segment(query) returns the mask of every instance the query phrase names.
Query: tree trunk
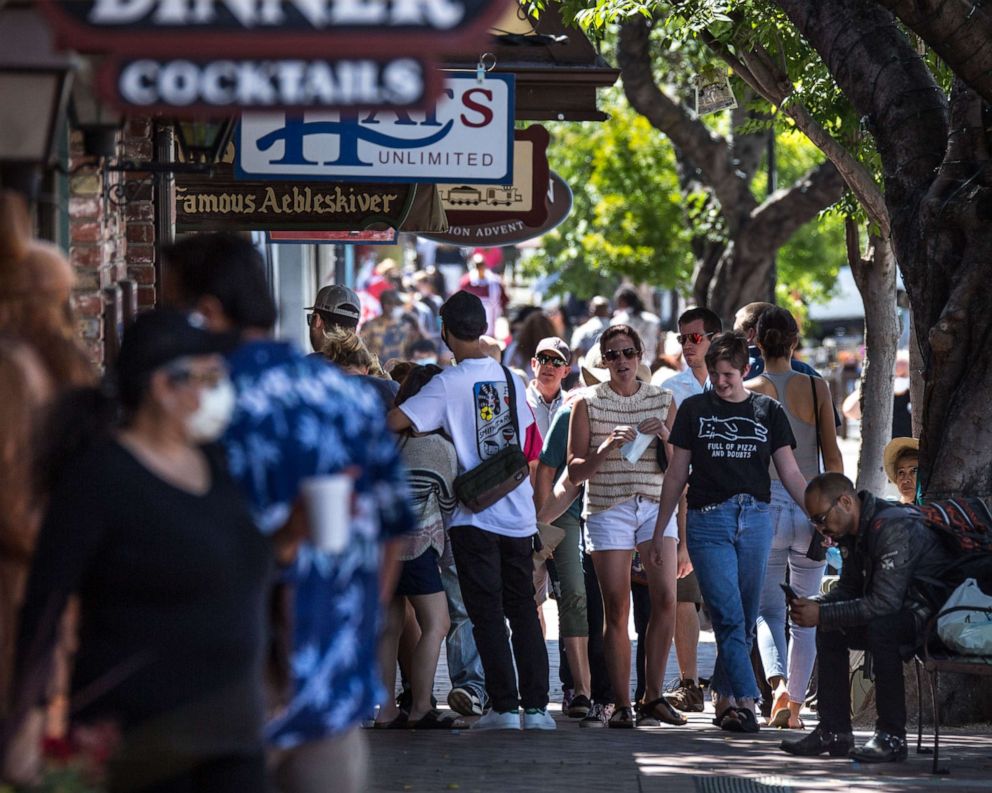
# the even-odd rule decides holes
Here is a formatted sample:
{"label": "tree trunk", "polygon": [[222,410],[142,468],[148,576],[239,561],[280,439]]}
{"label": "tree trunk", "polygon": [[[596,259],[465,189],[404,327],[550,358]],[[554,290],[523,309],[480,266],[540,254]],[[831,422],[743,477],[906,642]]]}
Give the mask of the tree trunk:
{"label": "tree trunk", "polygon": [[893,373],[899,334],[899,326],[896,308],[896,271],[890,243],[870,234],[867,253],[863,258],[860,254],[857,229],[854,220],[847,221],[848,260],[864,304],[866,353],[861,382],[861,442],[856,487],[878,493],[884,489],[886,478],[883,468],[883,449],[891,438],[893,407]]}

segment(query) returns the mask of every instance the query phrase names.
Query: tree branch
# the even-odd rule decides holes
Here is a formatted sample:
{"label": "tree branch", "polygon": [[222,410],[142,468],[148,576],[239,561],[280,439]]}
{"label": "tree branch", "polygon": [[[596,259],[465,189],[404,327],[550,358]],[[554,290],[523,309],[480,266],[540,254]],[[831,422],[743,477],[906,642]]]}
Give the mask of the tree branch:
{"label": "tree branch", "polygon": [[832,163],[827,162],[811,170],[789,187],[776,192],[752,212],[752,221],[747,227],[745,233],[750,245],[761,245],[773,251],[784,245],[799,228],[814,218],[822,210],[839,200],[845,187],[843,179]]}
{"label": "tree branch", "polygon": [[988,103],[992,103],[992,11],[982,7],[980,0],[959,0],[955,3],[944,0],[878,0],[879,4],[889,9],[939,55],[950,68]]}
{"label": "tree branch", "polygon": [[646,20],[638,17],[622,24],[620,28],[617,59],[621,72],[625,94],[635,110],[647,118],[655,128],[665,133],[671,140],[701,171],[707,184],[726,211],[725,216],[732,234],[740,220],[734,216],[733,209],[748,213],[757,203],[745,182],[737,176],[731,163],[728,144],[716,136],[700,121],[694,118],[678,103],[662,91],[654,80],[651,61],[649,28]]}
{"label": "tree branch", "polygon": [[799,130],[826,155],[835,166],[864,209],[870,221],[878,225],[883,239],[890,235],[890,221],[883,193],[868,170],[815,119],[804,104],[791,98],[793,86],[787,75],[776,66],[762,47],[741,48],[740,59],[715,37],[704,31],[702,38],[710,49],[728,63],[749,86],[793,120]]}
{"label": "tree branch", "polygon": [[931,183],[940,164],[947,138],[947,100],[924,62],[899,29],[891,13],[875,4],[857,0],[774,0],[817,52],[858,113],[868,118],[883,164],[887,205],[893,226],[908,230],[913,224],[919,199]]}

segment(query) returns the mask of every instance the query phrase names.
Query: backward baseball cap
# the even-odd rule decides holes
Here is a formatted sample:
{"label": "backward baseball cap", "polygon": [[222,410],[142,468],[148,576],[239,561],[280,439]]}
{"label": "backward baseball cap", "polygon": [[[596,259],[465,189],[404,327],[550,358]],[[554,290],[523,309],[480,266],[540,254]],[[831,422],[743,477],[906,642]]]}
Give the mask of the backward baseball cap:
{"label": "backward baseball cap", "polygon": [[357,324],[361,316],[361,305],[360,300],[356,292],[345,286],[337,284],[321,287],[318,292],[313,306],[308,307],[304,310],[314,310],[327,313],[345,320],[350,323]]}

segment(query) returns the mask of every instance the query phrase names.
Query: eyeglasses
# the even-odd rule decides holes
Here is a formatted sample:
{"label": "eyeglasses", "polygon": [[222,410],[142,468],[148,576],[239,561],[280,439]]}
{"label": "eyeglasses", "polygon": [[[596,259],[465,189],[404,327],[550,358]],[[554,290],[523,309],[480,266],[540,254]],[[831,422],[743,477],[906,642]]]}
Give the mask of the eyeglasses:
{"label": "eyeglasses", "polygon": [[201,385],[210,388],[214,388],[227,377],[227,371],[223,369],[215,369],[199,372],[184,368],[167,369],[168,379],[175,384],[190,384]]}
{"label": "eyeglasses", "polygon": [[640,353],[635,347],[629,347],[621,350],[613,349],[607,349],[602,352],[602,356],[605,361],[612,362],[618,360],[622,354],[628,360],[638,357]]}
{"label": "eyeglasses", "polygon": [[676,339],[679,344],[684,346],[688,341],[695,345],[699,345],[703,340],[714,335],[714,331],[707,333],[696,333],[680,334],[676,336]]}
{"label": "eyeglasses", "polygon": [[837,504],[839,500],[839,497],[834,500],[826,511],[817,515],[811,515],[809,518],[809,522],[816,527],[823,527],[830,513]]}
{"label": "eyeglasses", "polygon": [[567,363],[561,358],[555,355],[540,354],[535,357],[539,365],[551,365],[556,369],[567,366]]}

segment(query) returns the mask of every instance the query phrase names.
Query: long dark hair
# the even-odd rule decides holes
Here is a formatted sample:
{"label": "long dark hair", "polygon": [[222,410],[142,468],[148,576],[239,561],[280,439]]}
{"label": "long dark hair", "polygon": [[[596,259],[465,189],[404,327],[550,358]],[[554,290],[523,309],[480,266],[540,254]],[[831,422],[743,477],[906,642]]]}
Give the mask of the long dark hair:
{"label": "long dark hair", "polygon": [[119,401],[107,385],[103,386],[71,389],[58,396],[48,410],[35,461],[35,482],[38,493],[45,497],[54,490],[64,474],[66,467],[99,443],[109,438],[121,421],[122,409]]}

